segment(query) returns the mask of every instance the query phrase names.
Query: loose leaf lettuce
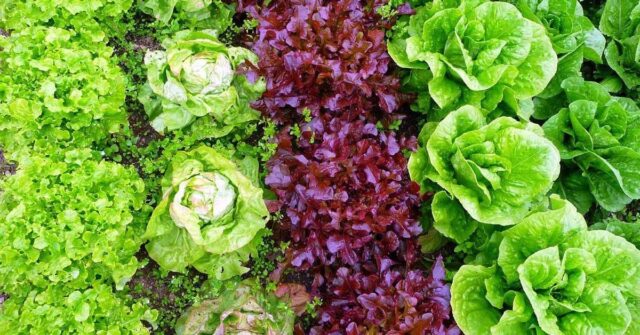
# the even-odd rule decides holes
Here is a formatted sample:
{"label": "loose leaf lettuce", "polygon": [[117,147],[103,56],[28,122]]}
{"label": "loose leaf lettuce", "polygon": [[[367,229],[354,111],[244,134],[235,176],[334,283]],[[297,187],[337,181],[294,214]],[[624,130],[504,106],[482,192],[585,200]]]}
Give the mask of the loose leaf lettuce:
{"label": "loose leaf lettuce", "polygon": [[[487,224],[513,225],[526,216],[551,188],[560,171],[560,156],[553,144],[543,136],[542,129],[537,125],[502,116],[486,125],[484,114],[474,106],[464,106],[452,112],[436,125],[426,124],[419,137],[420,147],[409,159],[409,171],[412,179],[420,184],[423,191],[434,189],[433,183],[437,184],[435,190],[444,189],[434,197],[433,212],[436,219],[435,227],[444,235],[459,241],[464,240],[475,229],[476,221]],[[465,219],[465,211],[471,217]]]}
{"label": "loose leaf lettuce", "polygon": [[520,107],[520,100],[529,99],[543,91],[556,72],[557,58],[544,27],[524,17],[516,7],[508,3],[473,0],[444,1],[438,0],[416,9],[416,13],[405,27],[396,33],[389,45],[389,53],[400,67],[422,71],[428,68],[432,75],[428,82],[428,91],[421,94],[429,94],[438,106],[446,112],[466,104],[472,104],[483,109],[484,113],[498,115],[502,112],[511,112],[527,118],[529,111]]}
{"label": "loose leaf lettuce", "polygon": [[262,79],[250,79],[244,75],[237,73],[238,68],[246,62],[257,64],[257,57],[247,49],[236,47],[228,47],[219,42],[212,31],[192,31],[186,30],[177,33],[174,37],[163,42],[166,51],[150,51],[145,55],[148,83],[142,88],[139,97],[144,106],[153,127],[160,132],[175,130],[189,125],[199,117],[211,117],[211,127],[216,128],[218,137],[226,135],[235,127],[259,119],[259,112],[254,110],[249,106],[250,102],[260,97],[266,86]]}
{"label": "loose leaf lettuce", "polygon": [[[640,198],[640,140],[638,136],[640,127],[640,110],[631,99],[612,97],[605,88],[597,83],[585,81],[579,77],[572,77],[562,82],[564,101],[554,105],[555,109],[545,108],[552,113],[557,112],[543,124],[545,134],[559,150],[567,171],[578,171],[564,178],[564,183],[568,182],[567,178],[573,178],[573,185],[586,185],[599,205],[610,211],[619,211],[632,200]],[[586,202],[588,198],[582,195],[579,201],[581,210],[590,207]],[[579,182],[578,172],[587,182]]]}
{"label": "loose leaf lettuce", "polygon": [[5,242],[0,245],[0,291],[12,295],[28,290],[32,287],[45,288],[53,284],[62,284],[69,288],[83,288],[98,280],[112,279],[118,289],[122,289],[140,265],[135,256],[143,242],[144,223],[134,217],[134,213],[141,210],[145,196],[144,184],[134,169],[124,167],[115,163],[94,160],[88,149],[68,151],[63,161],[52,160],[38,155],[22,162],[16,174],[2,182],[0,197],[0,234]]}
{"label": "loose leaf lettuce", "polygon": [[10,71],[0,71],[0,146],[10,158],[16,159],[25,152],[34,151],[55,155],[59,148],[70,147],[89,147],[107,138],[110,134],[119,130],[127,121],[126,113],[122,107],[125,99],[125,78],[112,56],[113,51],[99,36],[95,41],[85,34],[59,28],[35,26],[12,33],[10,37],[0,37],[0,63]]}
{"label": "loose leaf lettuce", "polygon": [[262,190],[256,186],[244,175],[232,161],[210,148],[203,146],[189,152],[179,152],[173,159],[170,167],[162,180],[163,190],[163,198],[154,210],[143,238],[150,240],[146,246],[149,256],[164,268],[171,271],[184,272],[187,266],[193,266],[198,270],[222,280],[245,273],[248,269],[243,266],[262,239],[262,231],[265,226],[268,211],[262,197]]}
{"label": "loose leaf lettuce", "polygon": [[637,302],[640,285],[640,250],[624,239],[605,231],[589,231],[583,218],[569,202],[552,197],[550,210],[532,214],[513,227],[504,231],[496,266],[463,265],[454,277],[452,287],[452,306],[454,316],[461,330],[467,335],[540,333],[556,335],[567,334],[636,334],[639,315]]}
{"label": "loose leaf lettuce", "polygon": [[5,301],[0,309],[0,333],[5,334],[56,335],[79,334],[83,335],[96,334],[144,335],[150,334],[143,321],[153,324],[157,317],[157,311],[151,310],[141,301],[135,303],[114,293],[111,286],[97,282],[91,288],[75,290],[64,285],[53,285],[44,289],[34,289],[25,295],[11,295],[9,299]]}
{"label": "loose leaf lettuce", "polygon": [[20,31],[29,26],[47,25],[52,21],[57,27],[73,27],[77,29],[100,34],[101,27],[107,26],[116,20],[131,7],[133,0],[15,0],[3,0],[0,4],[0,29]]}

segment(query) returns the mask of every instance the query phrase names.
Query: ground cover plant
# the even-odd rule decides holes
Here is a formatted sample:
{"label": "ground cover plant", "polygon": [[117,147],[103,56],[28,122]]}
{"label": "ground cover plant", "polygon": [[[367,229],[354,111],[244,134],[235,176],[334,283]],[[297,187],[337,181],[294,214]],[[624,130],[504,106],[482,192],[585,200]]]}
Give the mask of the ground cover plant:
{"label": "ground cover plant", "polygon": [[0,334],[225,334],[312,335],[405,334],[469,335],[536,334],[640,334],[640,113],[639,2],[635,0],[236,0],[8,0],[0,3]]}

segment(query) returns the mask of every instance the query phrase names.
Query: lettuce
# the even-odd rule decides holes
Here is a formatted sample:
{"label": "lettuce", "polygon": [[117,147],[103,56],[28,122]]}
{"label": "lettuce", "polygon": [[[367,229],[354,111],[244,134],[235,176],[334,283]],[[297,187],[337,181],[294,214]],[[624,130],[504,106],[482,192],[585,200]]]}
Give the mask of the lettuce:
{"label": "lettuce", "polygon": [[245,273],[248,269],[242,266],[260,243],[268,212],[262,197],[262,191],[240,172],[235,164],[211,148],[203,146],[188,152],[180,152],[174,156],[169,169],[162,180],[163,198],[154,210],[143,238],[150,240],[146,247],[150,257],[162,267],[171,271],[184,272],[187,266],[192,265],[198,270],[220,279],[225,279]]}
{"label": "lettuce", "polygon": [[227,334],[247,334],[292,335],[295,316],[287,304],[279,300],[272,294],[264,292],[259,283],[252,280],[246,280],[239,283],[231,283],[215,298],[201,301],[191,307],[181,316],[176,325],[176,335]]}
{"label": "lettuce", "polygon": [[633,0],[608,0],[603,9],[599,27],[602,32],[611,38],[605,50],[605,57],[610,68],[614,70],[623,81],[626,86],[631,89],[637,87],[640,83],[640,16],[640,2]]}
{"label": "lettuce", "polygon": [[551,40],[554,50],[559,56],[557,73],[543,92],[538,95],[544,97],[550,97],[558,94],[562,91],[560,85],[564,79],[572,76],[579,75],[583,59],[587,59],[597,63],[601,63],[606,41],[603,35],[583,13],[582,5],[576,0],[556,0],[552,1],[542,0],[511,0],[521,11],[525,17],[544,26]]}
{"label": "lettuce", "polygon": [[436,228],[447,237],[462,241],[474,231],[478,222],[499,225],[513,225],[527,215],[532,208],[537,205],[551,188],[560,171],[560,156],[553,144],[543,136],[542,129],[537,125],[502,116],[486,125],[483,113],[474,106],[464,106],[449,114],[438,124],[426,123],[419,136],[420,148],[411,155],[408,166],[411,179],[419,183],[423,191],[445,189],[435,194],[432,207]]}
{"label": "lettuce", "polygon": [[1,182],[0,205],[0,235],[5,243],[0,244],[0,291],[13,296],[31,288],[44,288],[59,283],[69,288],[84,288],[99,280],[114,282],[117,289],[122,289],[135,273],[140,264],[135,256],[143,243],[144,223],[136,213],[142,210],[145,197],[144,184],[134,169],[125,167],[115,163],[95,160],[88,149],[67,151],[61,161],[38,155],[31,156],[29,160],[22,161],[16,174]]}
{"label": "lettuce", "polygon": [[260,97],[266,86],[262,79],[251,80],[246,76],[235,73],[244,62],[257,63],[257,57],[247,49],[236,47],[228,47],[218,41],[213,32],[209,31],[194,32],[186,30],[179,32],[172,38],[166,40],[163,44],[167,51],[149,51],[145,56],[148,82],[142,89],[138,98],[143,104],[154,129],[161,132],[179,129],[191,124],[196,118],[209,116],[220,137],[228,134],[234,127],[259,118],[259,113],[249,106],[250,102]]}
{"label": "lettuce", "polygon": [[637,219],[631,222],[628,222],[613,218],[610,218],[603,221],[597,223],[590,226],[589,229],[594,230],[605,230],[622,237],[628,241],[632,243],[637,247],[640,248],[640,224]]}
{"label": "lettuce", "polygon": [[104,37],[88,36],[74,30],[36,26],[12,33],[10,37],[0,37],[0,63],[9,67],[11,71],[0,71],[0,146],[12,161],[27,152],[46,152],[51,155],[66,147],[76,148],[93,146],[109,137],[111,133],[119,131],[127,122],[127,114],[123,107],[125,100],[125,77],[113,58],[113,49],[105,45]]}
{"label": "lettuce", "polygon": [[420,94],[429,94],[438,106],[446,112],[465,104],[471,104],[482,108],[485,114],[499,115],[503,112],[515,113],[525,118],[529,115],[529,108],[520,108],[521,100],[529,99],[543,91],[556,72],[557,57],[543,26],[524,17],[516,7],[508,3],[477,0],[442,1],[438,0],[416,10],[406,27],[395,34],[388,46],[390,55],[400,67],[423,71],[428,69],[431,74],[428,79],[428,91]]}
{"label": "lettuce", "polygon": [[55,26],[63,28],[75,27],[76,29],[89,31],[100,34],[101,26],[107,26],[118,19],[131,7],[133,0],[10,0],[3,0],[0,4],[0,28],[15,31],[21,31],[27,27],[40,25],[45,26],[53,22]]}
{"label": "lettuce", "polygon": [[532,214],[504,232],[497,261],[493,266],[463,265],[454,277],[451,290],[453,314],[461,330],[467,335],[544,333],[553,335],[570,334],[637,334],[640,315],[639,295],[640,289],[640,250],[624,239],[605,231],[589,231],[583,218],[569,202],[552,196],[550,210]]}
{"label": "lettuce", "polygon": [[181,22],[183,26],[200,27],[214,30],[220,34],[233,24],[233,16],[236,7],[232,4],[228,4],[220,0],[139,0],[139,8],[144,12],[151,15],[164,24],[168,24],[174,16],[180,19],[185,19],[186,22]]}
{"label": "lettuce", "polygon": [[76,289],[63,285],[53,285],[43,289],[33,289],[25,295],[13,295],[0,306],[0,333],[7,334],[54,335],[80,334],[108,334],[131,335],[146,335],[151,333],[146,327],[147,323],[154,324],[158,316],[158,312],[149,308],[144,301],[133,302],[129,299],[113,292],[110,285],[98,282],[91,287],[84,289]]}
{"label": "lettuce", "polygon": [[[602,85],[587,81],[579,77],[572,77],[562,82],[563,93],[562,100],[554,99],[554,108],[545,105],[547,112],[554,113],[543,125],[545,134],[559,150],[565,166],[563,180],[573,177],[573,191],[588,189],[600,206],[609,211],[618,211],[633,200],[640,198],[640,110],[631,99],[612,97]],[[588,199],[583,196],[580,202],[581,211],[589,208]]]}

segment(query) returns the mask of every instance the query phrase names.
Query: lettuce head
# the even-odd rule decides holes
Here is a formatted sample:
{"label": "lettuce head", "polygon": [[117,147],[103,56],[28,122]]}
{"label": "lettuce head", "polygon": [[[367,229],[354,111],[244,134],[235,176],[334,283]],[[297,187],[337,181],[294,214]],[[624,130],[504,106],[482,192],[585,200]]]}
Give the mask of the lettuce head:
{"label": "lettuce head", "polygon": [[482,108],[485,114],[500,115],[503,111],[528,117],[530,108],[521,108],[521,100],[529,99],[543,91],[554,75],[557,67],[557,56],[543,26],[525,17],[514,5],[504,2],[496,2],[481,0],[462,0],[452,1],[436,0],[416,9],[416,13],[397,30],[389,45],[389,53],[399,66],[423,73],[427,69],[431,74],[419,76],[423,80],[428,80],[428,88],[422,94],[430,95],[440,109],[447,112],[466,104],[471,104]]}
{"label": "lettuce head", "polygon": [[262,190],[241,173],[236,164],[211,148],[203,146],[189,152],[180,152],[173,158],[171,165],[162,181],[164,191],[162,200],[155,209],[147,227],[144,237],[149,240],[146,248],[150,256],[162,267],[171,271],[183,272],[189,266],[220,279],[225,279],[245,273],[248,269],[242,266],[260,243],[268,212],[262,197]]}
{"label": "lettuce head", "polygon": [[171,131],[188,126],[198,118],[208,117],[218,136],[224,136],[235,127],[258,119],[260,114],[249,106],[250,102],[260,97],[265,88],[264,79],[251,80],[237,71],[239,66],[246,62],[257,64],[257,56],[247,49],[236,47],[228,47],[218,41],[213,31],[187,31],[180,31],[172,38],[166,40],[163,44],[166,50],[149,51],[145,56],[148,81],[139,94],[139,99],[143,104],[154,129],[160,132]]}
{"label": "lettuce head", "polygon": [[504,334],[548,334],[552,335],[587,334],[628,335],[640,333],[640,250],[623,238],[602,230],[588,230],[585,220],[569,202],[552,195],[549,210],[534,213],[525,218],[516,225],[503,232],[497,261],[493,266],[465,265],[455,274],[451,289],[453,314],[461,330],[467,335]]}
{"label": "lettuce head", "polygon": [[552,142],[545,138],[540,126],[527,122],[522,122],[509,117],[500,117],[487,124],[483,113],[475,106],[464,106],[448,114],[440,123],[426,123],[419,136],[419,149],[409,157],[409,170],[411,179],[419,183],[423,192],[435,191],[432,208],[436,228],[443,234],[460,242],[474,231],[478,223],[508,226],[517,223],[542,201],[560,172],[560,155]]}
{"label": "lettuce head", "polygon": [[229,334],[247,335],[255,334],[276,335],[292,335],[295,316],[287,304],[279,300],[272,294],[263,291],[260,284],[252,280],[246,280],[239,283],[231,283],[216,297],[212,299],[206,299],[197,303],[188,309],[176,323],[176,333],[180,335]]}

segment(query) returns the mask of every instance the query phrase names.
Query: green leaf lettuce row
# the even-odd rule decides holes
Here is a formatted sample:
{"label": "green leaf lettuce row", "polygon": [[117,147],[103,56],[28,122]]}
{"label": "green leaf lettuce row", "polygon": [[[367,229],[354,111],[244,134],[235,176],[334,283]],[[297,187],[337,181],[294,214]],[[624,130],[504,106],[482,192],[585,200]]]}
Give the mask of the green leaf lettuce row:
{"label": "green leaf lettuce row", "polygon": [[527,118],[528,110],[520,108],[520,100],[529,99],[543,91],[556,72],[557,57],[543,26],[524,17],[516,7],[508,3],[477,0],[445,1],[439,0],[418,8],[405,28],[396,33],[389,45],[389,53],[399,66],[422,71],[429,69],[432,75],[428,83],[428,93],[441,109],[449,111],[465,104],[472,104],[483,109],[488,114],[498,115],[505,110]]}
{"label": "green leaf lettuce row", "polygon": [[551,188],[560,171],[560,156],[553,144],[543,136],[542,129],[537,125],[507,117],[498,118],[487,124],[484,115],[477,107],[464,106],[450,113],[439,124],[427,123],[419,136],[419,149],[409,157],[409,170],[411,179],[419,183],[423,191],[445,189],[435,194],[432,209],[436,220],[435,227],[443,234],[460,242],[475,230],[477,222],[499,225],[513,225],[527,215],[532,208],[537,205]]}
{"label": "green leaf lettuce row", "polygon": [[42,156],[33,156],[21,163],[16,174],[2,181],[0,197],[0,235],[4,241],[0,246],[0,292],[15,295],[30,287],[44,288],[53,284],[62,284],[70,288],[83,288],[98,280],[112,279],[117,289],[122,289],[135,273],[139,265],[135,255],[143,243],[144,224],[133,213],[143,209],[145,195],[143,182],[134,170],[115,163],[95,160],[88,149],[68,151],[63,161],[52,160]]}
{"label": "green leaf lettuce row", "polygon": [[[542,125],[546,135],[558,148],[568,171],[575,170],[585,179],[591,193],[600,206],[610,211],[619,211],[632,200],[640,198],[640,110],[634,102],[627,98],[612,97],[602,85],[587,81],[579,77],[572,77],[562,82],[564,101],[556,100],[555,108],[547,111],[557,112]],[[584,204],[579,207],[591,207]]]}
{"label": "green leaf lettuce row", "polygon": [[248,280],[240,283],[233,283],[215,298],[201,301],[187,310],[178,321],[176,325],[176,334],[181,335],[222,334],[253,334],[286,335],[293,334],[293,328],[295,316],[292,310],[284,303],[271,294],[263,292],[260,284],[253,281]]}
{"label": "green leaf lettuce row", "polygon": [[550,210],[532,214],[513,227],[503,232],[497,264],[492,266],[463,265],[454,277],[452,287],[452,310],[457,323],[465,334],[519,334],[540,333],[555,335],[567,334],[636,334],[640,315],[638,301],[640,289],[640,251],[631,243],[606,231],[589,231],[583,218],[569,202],[552,197]]}
{"label": "green leaf lettuce row", "polygon": [[144,236],[149,242],[146,246],[149,255],[164,268],[173,271],[182,272],[191,264],[198,270],[222,280],[245,273],[248,269],[242,266],[260,243],[268,212],[262,197],[262,190],[251,183],[249,179],[241,173],[236,164],[211,148],[203,146],[189,152],[179,152],[172,161],[170,167],[162,181],[163,189],[163,198],[154,211]]}
{"label": "green leaf lettuce row", "polygon": [[129,300],[114,293],[111,286],[97,281],[91,288],[75,290],[64,285],[53,285],[41,290],[33,289],[25,295],[12,295],[2,305],[0,312],[0,333],[5,334],[57,335],[70,334],[100,334],[145,335],[150,333],[145,326],[142,321],[154,323],[157,318],[157,311],[151,310],[140,301],[134,303]]}
{"label": "green leaf lettuce row", "polygon": [[144,105],[153,127],[160,132],[176,130],[187,126],[199,117],[208,116],[212,118],[212,127],[217,127],[220,137],[229,133],[234,127],[259,118],[259,112],[249,106],[250,102],[260,97],[265,88],[265,84],[262,78],[252,82],[245,76],[236,72],[237,68],[246,61],[257,64],[257,56],[245,48],[224,46],[210,31],[182,31],[163,43],[167,51],[149,51],[145,57],[148,82],[139,94],[139,99]]}
{"label": "green leaf lettuce row", "polygon": [[640,3],[636,0],[609,0],[605,3],[600,21],[600,30],[606,35],[612,38],[605,50],[605,57],[609,66],[612,68],[623,81],[628,88],[634,88],[640,85],[640,24]]}
{"label": "green leaf lettuce row", "polygon": [[75,31],[52,27],[36,26],[12,33],[10,37],[0,37],[0,63],[10,71],[0,71],[0,146],[11,159],[17,159],[22,153],[30,151],[53,153],[58,152],[60,147],[89,147],[109,137],[111,133],[117,132],[127,121],[126,111],[122,108],[125,100],[125,77],[112,56],[113,50],[102,42],[93,43],[86,40],[82,34]]}
{"label": "green leaf lettuce row", "polygon": [[0,4],[0,27],[7,30],[11,30],[20,31],[29,26],[46,25],[53,21],[56,26],[61,27],[67,27],[72,26],[79,30],[88,29],[94,31],[100,27],[99,22],[103,24],[110,23],[114,21],[131,7],[133,0],[48,0],[44,1],[40,0],[3,0]]}

